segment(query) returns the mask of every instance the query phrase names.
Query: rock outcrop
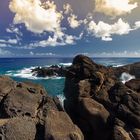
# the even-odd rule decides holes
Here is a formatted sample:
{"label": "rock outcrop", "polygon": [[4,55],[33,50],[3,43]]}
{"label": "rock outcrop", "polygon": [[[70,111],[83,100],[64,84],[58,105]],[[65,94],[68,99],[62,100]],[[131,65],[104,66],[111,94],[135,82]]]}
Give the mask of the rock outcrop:
{"label": "rock outcrop", "polygon": [[79,128],[75,125],[67,114],[64,110],[59,101],[58,98],[53,98],[48,96],[47,93],[43,87],[39,85],[27,82],[19,83],[14,81],[8,77],[4,76],[0,76],[0,131],[0,139],[3,140],[16,140],[14,139],[21,140],[84,140],[83,134],[82,133]]}
{"label": "rock outcrop", "polygon": [[38,67],[34,69],[32,69],[32,71],[33,75],[34,75],[38,77],[50,77],[54,76],[65,77],[66,73],[68,69],[68,67],[60,66],[57,65],[53,65],[49,67]]}
{"label": "rock outcrop", "polygon": [[[28,82],[17,82],[6,76],[0,76],[0,140],[74,140],[140,140],[140,69],[140,63],[133,64],[117,68],[107,67],[97,64],[87,57],[82,55],[79,55],[74,58],[72,66],[65,68],[54,66],[46,69],[40,68],[34,69],[33,73],[40,77],[53,76],[66,76],[64,94],[66,98],[64,102],[64,108],[57,97],[48,97],[46,90],[42,86]],[[135,76],[137,78],[126,82],[125,84],[120,81],[120,77],[124,72]]]}
{"label": "rock outcrop", "polygon": [[66,99],[64,105],[66,111],[69,115],[73,121],[82,131],[86,140],[140,140],[140,98],[139,89],[140,87],[138,79],[133,80],[129,81],[125,85],[120,81],[120,77],[123,72],[129,73],[133,75],[137,78],[140,76],[140,66],[138,63],[131,65],[123,66],[125,67],[115,68],[107,67],[97,64],[87,57],[82,55],[79,55],[74,58],[72,66],[69,69],[66,75],[65,87],[64,92]]}

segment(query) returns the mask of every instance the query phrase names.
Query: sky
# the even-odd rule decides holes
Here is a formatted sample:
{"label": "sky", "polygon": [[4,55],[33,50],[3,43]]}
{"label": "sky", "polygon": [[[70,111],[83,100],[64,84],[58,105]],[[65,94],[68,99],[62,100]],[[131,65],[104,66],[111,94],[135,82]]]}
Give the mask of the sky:
{"label": "sky", "polygon": [[68,0],[4,0],[0,0],[0,57],[72,57],[78,54],[84,54],[88,56],[95,57],[140,57],[140,0]]}

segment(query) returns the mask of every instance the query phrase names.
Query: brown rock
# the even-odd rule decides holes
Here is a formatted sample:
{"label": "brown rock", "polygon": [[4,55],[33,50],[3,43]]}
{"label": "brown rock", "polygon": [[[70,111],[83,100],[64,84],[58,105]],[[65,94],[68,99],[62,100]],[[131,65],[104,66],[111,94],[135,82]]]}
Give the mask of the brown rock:
{"label": "brown rock", "polygon": [[129,133],[124,130],[123,127],[119,126],[115,126],[114,129],[113,137],[112,140],[132,140],[130,137]]}
{"label": "brown rock", "polygon": [[132,132],[133,135],[136,140],[140,140],[140,129],[135,128]]}
{"label": "brown rock", "polygon": [[45,124],[45,139],[48,140],[54,139],[55,140],[84,140],[84,139],[83,135],[78,127],[72,123],[72,122],[68,115],[64,112],[59,112],[55,110],[50,110],[48,113]]}
{"label": "brown rock", "polygon": [[131,89],[139,93],[140,93],[140,79],[133,79],[125,83],[126,86]]}
{"label": "brown rock", "polygon": [[13,118],[5,122],[5,124],[1,125],[0,128],[0,139],[3,140],[16,140],[14,139],[19,140],[33,140],[35,139],[36,131],[36,126],[34,121],[28,118]]}
{"label": "brown rock", "polygon": [[28,83],[20,83],[20,88],[18,83],[17,87],[13,90],[15,91],[10,92],[7,96],[3,102],[2,108],[3,106],[3,112],[4,116],[2,117],[9,117],[22,116],[26,116],[35,117],[36,115],[37,109],[42,100],[42,97],[47,95],[47,94],[43,89],[41,86],[34,84]]}
{"label": "brown rock", "polygon": [[1,102],[3,98],[7,96],[14,88],[16,84],[16,82],[15,82],[10,78],[6,76],[0,76],[0,82],[1,80],[0,85],[0,102]]}
{"label": "brown rock", "polygon": [[78,111],[80,116],[85,120],[86,120],[86,121],[89,126],[91,130],[92,135],[91,139],[95,139],[102,140],[104,137],[104,140],[106,140],[108,137],[107,128],[108,130],[107,125],[107,124],[109,117],[109,112],[105,109],[103,105],[100,104],[94,100],[90,98],[80,98],[80,101],[79,102],[77,111]]}

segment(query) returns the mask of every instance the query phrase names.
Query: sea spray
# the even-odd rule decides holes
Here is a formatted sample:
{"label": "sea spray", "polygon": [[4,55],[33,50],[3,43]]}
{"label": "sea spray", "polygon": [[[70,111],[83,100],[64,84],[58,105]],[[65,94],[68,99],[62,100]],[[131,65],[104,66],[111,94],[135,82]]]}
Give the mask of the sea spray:
{"label": "sea spray", "polygon": [[135,76],[131,75],[128,73],[124,72],[123,74],[122,72],[120,79],[123,84],[124,84],[130,80],[133,79],[135,79]]}

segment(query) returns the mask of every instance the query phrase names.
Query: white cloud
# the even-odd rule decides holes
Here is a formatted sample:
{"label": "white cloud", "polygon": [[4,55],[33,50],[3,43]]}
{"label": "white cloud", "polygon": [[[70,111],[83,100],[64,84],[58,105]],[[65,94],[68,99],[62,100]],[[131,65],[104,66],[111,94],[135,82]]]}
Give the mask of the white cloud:
{"label": "white cloud", "polygon": [[67,3],[63,5],[64,13],[67,14],[74,12],[73,11],[73,10],[70,4]]}
{"label": "white cloud", "polygon": [[18,40],[16,39],[7,39],[9,40],[0,39],[0,43],[13,44],[17,44],[18,42]]}
{"label": "white cloud", "polygon": [[12,55],[12,53],[10,51],[6,50],[0,48],[0,56],[5,56]]}
{"label": "white cloud", "polygon": [[70,27],[74,29],[80,26],[82,22],[81,20],[77,20],[77,16],[73,14],[71,14],[68,18],[68,22],[70,26]]}
{"label": "white cloud", "polygon": [[15,27],[12,25],[8,28],[6,28],[6,32],[13,34],[13,33],[17,35],[22,36],[23,35],[22,32],[20,32],[19,28]]}
{"label": "white cloud", "polygon": [[58,32],[58,34],[55,34],[55,35],[51,37],[50,35],[48,38],[48,39],[33,43],[31,43],[29,44],[29,48],[40,47],[46,47],[50,46],[54,47],[59,46],[71,45],[75,44],[76,40],[80,40],[83,36],[83,32],[82,34],[81,32],[79,36],[76,36],[65,34],[62,32]]}
{"label": "white cloud", "polygon": [[140,21],[136,21],[135,24],[135,29],[139,29],[140,27]]}
{"label": "white cloud", "polygon": [[138,6],[139,5],[135,2],[134,4],[134,2],[132,3],[133,0],[95,0],[95,11],[102,13],[104,13],[106,15],[115,17],[113,16],[119,16],[129,13],[131,13],[132,10]]}
{"label": "white cloud", "polygon": [[36,56],[56,56],[56,54],[49,52],[47,53],[35,53]]}
{"label": "white cloud", "polygon": [[0,47],[7,47],[7,44],[3,43],[0,42]]}
{"label": "white cloud", "polygon": [[111,25],[102,21],[99,21],[97,25],[93,20],[88,24],[88,29],[89,33],[93,34],[94,36],[98,38],[102,38],[102,40],[107,41],[112,41],[112,35],[122,35],[127,34],[132,30],[130,26],[127,22],[125,22],[120,18],[116,23],[112,24]]}
{"label": "white cloud", "polygon": [[14,22],[15,24],[19,24],[24,23],[27,29],[27,30],[31,31],[35,33],[42,33],[45,31],[54,32],[59,29],[60,29],[60,24],[63,16],[62,15],[60,11],[59,13],[56,9],[56,5],[52,2],[48,1],[42,4],[40,0],[12,0],[10,3],[9,7],[12,12],[15,13]]}

